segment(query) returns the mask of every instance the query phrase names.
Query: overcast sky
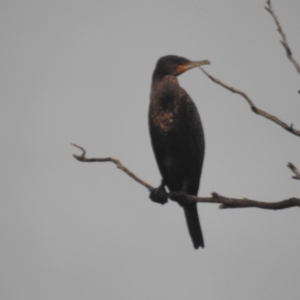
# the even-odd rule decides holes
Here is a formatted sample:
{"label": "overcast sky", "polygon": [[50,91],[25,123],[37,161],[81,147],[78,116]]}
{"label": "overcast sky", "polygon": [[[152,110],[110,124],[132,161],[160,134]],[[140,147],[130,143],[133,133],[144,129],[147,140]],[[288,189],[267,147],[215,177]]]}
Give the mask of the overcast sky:
{"label": "overcast sky", "polygon": [[[212,64],[205,69],[228,84],[246,92],[258,107],[299,128],[300,90],[299,75],[286,57],[274,21],[264,8],[265,1],[212,0],[184,1],[0,1],[0,62],[1,68],[0,109],[1,165],[0,194],[0,298],[4,300],[155,299],[224,299],[273,299],[300,299],[300,232],[299,208],[276,211],[253,209],[220,210],[216,204],[199,204],[198,209],[206,245],[205,249],[194,250],[186,226],[182,210],[174,201],[163,206],[150,202],[147,191],[110,163],[80,163],[71,156],[81,152],[69,144],[74,142],[86,148],[88,157],[115,157],[148,183],[156,187],[160,180],[149,138],[147,117],[151,77],[157,58],[169,54],[181,55],[193,60],[209,59]],[[299,196],[300,186],[286,165],[289,161],[300,167],[300,140],[277,125],[252,113],[244,99],[211,82],[199,69],[194,69],[180,76],[179,81],[196,103],[203,123],[206,140],[206,153],[199,195],[208,196],[214,191],[226,196],[267,201],[276,201]],[[286,34],[295,58],[300,62],[300,0],[283,1],[273,0],[273,5]]]}

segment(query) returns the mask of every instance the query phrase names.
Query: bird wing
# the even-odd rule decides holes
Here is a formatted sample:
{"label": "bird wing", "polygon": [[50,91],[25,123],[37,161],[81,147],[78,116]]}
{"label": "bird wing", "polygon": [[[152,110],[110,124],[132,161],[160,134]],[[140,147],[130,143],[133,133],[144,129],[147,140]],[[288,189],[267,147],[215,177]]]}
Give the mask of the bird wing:
{"label": "bird wing", "polygon": [[190,136],[190,146],[191,156],[194,160],[192,164],[191,173],[190,183],[187,190],[189,194],[197,195],[202,168],[205,150],[204,133],[202,125],[198,111],[194,103],[188,95],[186,110],[187,117]]}

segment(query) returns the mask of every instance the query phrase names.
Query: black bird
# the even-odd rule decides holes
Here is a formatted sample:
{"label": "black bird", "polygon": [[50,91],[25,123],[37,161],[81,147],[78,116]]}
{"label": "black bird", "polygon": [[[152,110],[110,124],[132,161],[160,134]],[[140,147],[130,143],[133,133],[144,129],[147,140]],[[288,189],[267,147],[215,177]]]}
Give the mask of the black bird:
{"label": "black bird", "polygon": [[167,202],[167,198],[165,186],[176,196],[172,199],[176,201],[183,207],[189,232],[193,242],[194,248],[204,247],[204,243],[197,210],[196,203],[187,201],[186,194],[197,195],[198,191],[204,155],[205,146],[203,129],[197,109],[195,105],[190,97],[183,88],[181,88],[176,77],[186,71],[192,68],[204,65],[209,64],[208,60],[194,62],[179,56],[171,55],[162,57],[158,60],[152,77],[152,81],[149,112],[149,126],[152,145],[156,159],[162,178],[161,186],[151,191],[150,196],[152,201],[163,204]]}

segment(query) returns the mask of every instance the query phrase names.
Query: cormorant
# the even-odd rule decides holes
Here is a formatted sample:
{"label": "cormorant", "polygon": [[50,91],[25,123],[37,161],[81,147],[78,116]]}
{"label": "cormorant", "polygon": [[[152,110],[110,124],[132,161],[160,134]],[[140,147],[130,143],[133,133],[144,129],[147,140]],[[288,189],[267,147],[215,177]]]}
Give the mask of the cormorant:
{"label": "cormorant", "polygon": [[187,194],[192,195],[197,195],[198,191],[204,155],[205,146],[203,129],[197,109],[195,105],[190,97],[183,88],[181,88],[176,77],[189,69],[199,66],[210,64],[207,60],[194,62],[182,57],[172,55],[162,57],[158,60],[152,77],[152,81],[149,112],[149,126],[152,145],[157,163],[162,177],[161,185],[157,188],[152,190],[150,194],[151,200],[162,204],[167,203],[167,198],[165,186],[176,196],[171,199],[176,201],[183,207],[189,232],[193,242],[194,248],[204,247],[204,242],[202,234],[196,204],[196,202],[189,202],[186,197]]}

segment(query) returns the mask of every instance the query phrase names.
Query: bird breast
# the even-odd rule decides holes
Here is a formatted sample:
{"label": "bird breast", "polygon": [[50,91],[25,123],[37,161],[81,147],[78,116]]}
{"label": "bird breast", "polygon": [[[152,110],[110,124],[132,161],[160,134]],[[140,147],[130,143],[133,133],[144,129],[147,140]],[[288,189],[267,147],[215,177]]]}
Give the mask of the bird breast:
{"label": "bird breast", "polygon": [[162,109],[160,109],[160,110],[152,112],[151,118],[155,126],[161,130],[162,132],[167,133],[173,127],[174,119],[174,112],[170,111],[166,111]]}
{"label": "bird breast", "polygon": [[153,125],[157,128],[164,133],[166,133],[172,129],[177,118],[180,107],[182,105],[180,97],[181,91],[176,78],[172,76],[169,76],[158,82],[155,82],[152,88],[151,94],[150,113],[150,119]]}

